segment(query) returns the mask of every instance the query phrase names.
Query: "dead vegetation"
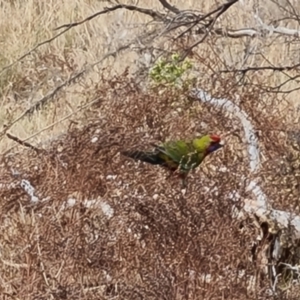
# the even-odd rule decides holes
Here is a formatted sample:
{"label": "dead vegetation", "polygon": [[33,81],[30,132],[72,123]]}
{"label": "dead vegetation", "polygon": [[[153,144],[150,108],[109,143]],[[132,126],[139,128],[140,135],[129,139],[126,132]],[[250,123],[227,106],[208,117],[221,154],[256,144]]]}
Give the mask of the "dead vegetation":
{"label": "dead vegetation", "polygon": [[[70,128],[67,133],[40,151],[30,149],[7,155],[2,164],[2,178],[6,177],[6,186],[3,182],[0,190],[1,206],[1,251],[3,290],[8,295],[27,295],[33,299],[110,299],[114,297],[122,299],[218,299],[265,299],[269,284],[263,265],[251,253],[252,246],[261,231],[249,222],[241,223],[232,216],[232,201],[229,196],[233,189],[238,190],[242,198],[247,197],[244,186],[240,186],[240,178],[234,174],[246,173],[248,169],[247,160],[243,160],[243,146],[238,137],[242,135],[241,128],[236,128],[235,134],[226,137],[227,145],[223,152],[217,152],[202,165],[201,169],[190,176],[187,194],[182,193],[177,178],[166,179],[167,175],[158,167],[134,162],[119,155],[119,150],[134,147],[146,148],[150,143],[172,138],[193,136],[197,131],[204,132],[206,123],[210,131],[225,135],[229,128],[235,128],[234,121],[218,114],[210,107],[191,100],[174,99],[174,93],[170,91],[158,97],[155,91],[144,93],[125,75],[110,81],[118,97],[109,94],[109,89],[101,91],[103,99],[94,105],[89,124],[80,128]],[[280,174],[273,171],[266,177],[265,186],[270,188],[270,197],[274,194],[274,202],[280,207],[280,194],[271,188],[275,181],[282,186]],[[21,180],[27,180],[35,189],[34,194],[39,200],[36,204],[20,184]],[[280,155],[280,145],[276,139],[270,138],[273,145],[277,144],[275,155]],[[266,166],[272,165],[272,154],[266,161]],[[253,101],[257,95],[248,95],[248,99]],[[224,165],[230,172],[220,171]],[[260,141],[266,141],[267,137],[262,136]]]}
{"label": "dead vegetation", "polygon": [[[243,28],[241,20],[253,20],[247,14],[250,3],[243,12],[236,1],[215,5],[216,13],[211,15],[212,7],[203,5],[204,15],[196,11],[182,11],[164,1],[158,1],[165,8],[161,11],[150,8],[137,9],[130,1],[124,5],[117,4],[109,12],[120,11],[118,29],[110,27],[111,20],[106,9],[88,1],[82,6],[70,7],[61,4],[53,5],[52,10],[66,12],[73,11],[77,14],[71,23],[60,13],[55,21],[46,14],[49,8],[46,4],[32,4],[27,7],[48,23],[39,32],[42,42],[24,56],[6,52],[1,61],[1,108],[0,219],[0,268],[1,272],[0,293],[4,299],[280,299],[298,299],[299,283],[291,279],[280,263],[285,262],[295,266],[299,265],[298,246],[289,242],[285,242],[280,258],[274,259],[275,240],[284,233],[266,222],[262,224],[252,215],[238,220],[233,208],[243,208],[244,200],[253,197],[247,189],[247,181],[240,178],[252,179],[243,129],[239,121],[224,108],[219,109],[191,98],[189,89],[166,88],[162,86],[150,87],[148,80],[148,68],[151,63],[144,57],[177,51],[193,58],[194,85],[207,89],[213,96],[230,99],[248,114],[255,128],[261,149],[261,168],[257,177],[273,208],[299,214],[299,163],[298,112],[293,109],[297,105],[294,91],[298,89],[296,57],[292,55],[283,58],[276,49],[298,49],[298,43],[294,41],[295,29],[290,35],[277,26],[278,39],[266,35],[270,27]],[[210,156],[188,179],[188,190],[183,192],[179,181],[158,167],[135,162],[120,155],[119,151],[134,148],[147,149],[150,144],[177,138],[187,138],[206,133],[218,133],[227,141],[224,149]],[[21,2],[0,1],[9,13],[24,13]],[[289,16],[289,25],[296,25],[291,2],[286,9],[270,0],[279,11]],[[67,30],[53,39],[46,27]],[[270,270],[273,264],[279,277],[275,290]],[[100,12],[106,27],[102,36],[103,23],[96,21],[95,10]],[[268,19],[268,11],[263,4],[259,15]],[[234,27],[233,17],[240,11],[238,27]],[[125,39],[122,17],[128,21]],[[239,200],[233,201],[232,192],[239,193]],[[27,16],[15,24],[28,23]],[[28,43],[33,46],[33,37],[29,34]],[[156,23],[146,23],[151,16]],[[223,23],[228,27],[225,33],[222,28]],[[134,12],[126,16],[122,11]],[[15,40],[18,45],[20,37],[16,35]]]}

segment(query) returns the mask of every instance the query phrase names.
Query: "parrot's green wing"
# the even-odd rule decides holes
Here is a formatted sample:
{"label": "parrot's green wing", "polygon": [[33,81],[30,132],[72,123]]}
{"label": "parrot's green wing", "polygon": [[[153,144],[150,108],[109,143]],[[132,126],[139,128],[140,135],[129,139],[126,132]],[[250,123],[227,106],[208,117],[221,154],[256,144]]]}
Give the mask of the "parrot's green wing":
{"label": "parrot's green wing", "polygon": [[196,167],[200,164],[201,160],[199,159],[199,155],[191,142],[188,142],[181,140],[177,141],[172,141],[164,143],[163,145],[157,148],[161,152],[160,157],[165,160],[167,165],[172,168],[178,168],[182,171],[187,172],[192,169]]}

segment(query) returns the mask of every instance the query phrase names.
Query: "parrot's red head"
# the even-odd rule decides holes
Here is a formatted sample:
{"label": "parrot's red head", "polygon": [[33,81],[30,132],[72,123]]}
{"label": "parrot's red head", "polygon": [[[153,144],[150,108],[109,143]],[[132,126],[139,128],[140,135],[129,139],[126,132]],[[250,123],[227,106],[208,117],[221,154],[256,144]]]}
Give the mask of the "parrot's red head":
{"label": "parrot's red head", "polygon": [[224,143],[218,135],[209,135],[210,142],[208,147],[207,150],[207,154],[211,153],[215,151],[224,146]]}

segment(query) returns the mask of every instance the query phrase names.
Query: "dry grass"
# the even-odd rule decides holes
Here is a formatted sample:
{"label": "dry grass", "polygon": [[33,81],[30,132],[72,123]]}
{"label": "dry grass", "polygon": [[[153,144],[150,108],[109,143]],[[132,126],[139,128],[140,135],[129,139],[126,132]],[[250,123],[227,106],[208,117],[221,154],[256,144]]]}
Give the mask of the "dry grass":
{"label": "dry grass", "polygon": [[[240,181],[240,174],[249,174],[242,129],[236,120],[209,106],[188,100],[187,94],[169,90],[161,94],[159,89],[147,90],[135,81],[134,73],[146,59],[133,51],[127,51],[96,66],[88,73],[59,92],[54,101],[17,121],[9,131],[22,139],[35,136],[29,140],[39,151],[16,147],[2,158],[0,176],[0,246],[1,291],[3,298],[28,299],[267,299],[266,289],[270,286],[258,261],[251,261],[251,246],[259,232],[250,221],[240,224],[232,216],[232,203],[229,196],[232,190],[238,190],[242,198],[249,197]],[[293,51],[299,48],[298,44],[284,43],[284,39],[261,38],[232,40],[211,37],[193,53],[194,71],[198,78],[198,84],[215,95],[238,101],[240,106],[250,115],[257,130],[264,157],[260,178],[264,190],[272,200],[272,207],[299,213],[298,188],[297,152],[291,150],[295,139],[288,139],[286,130],[297,130],[298,117],[291,104],[297,104],[296,93],[282,95],[263,92],[261,88],[264,84],[275,84],[283,80],[283,73],[262,72],[249,75],[254,85],[236,85],[236,76],[217,73],[225,65],[243,66],[245,46],[263,54],[274,64],[290,65],[298,61]],[[144,32],[146,19],[138,13],[120,10],[99,17],[72,29],[52,42],[42,46],[0,75],[0,126],[11,123],[30,106],[82,68],[99,60],[106,54]],[[26,1],[0,1],[0,70],[40,42],[53,36],[52,29],[63,24],[83,19],[107,5],[101,1]],[[213,154],[189,179],[188,191],[184,195],[176,178],[166,179],[166,174],[160,168],[135,162],[120,156],[119,149],[138,147],[146,149],[150,143],[174,138],[193,137],[197,133],[213,132],[225,137],[227,144],[224,150]],[[220,25],[237,28],[257,26],[253,16],[253,6],[257,5],[265,23],[281,13],[271,2],[263,3],[250,1],[246,4],[238,3],[219,20]],[[191,8],[206,12],[220,2],[172,1],[180,8]],[[35,189],[35,195],[40,201],[35,204],[20,184],[21,180],[28,180]],[[1,154],[17,144],[5,136],[0,141]],[[263,61],[260,54],[247,57],[250,66],[259,66]],[[147,1],[148,7],[157,7],[157,1]],[[281,299],[294,299],[291,295],[283,294]],[[296,29],[296,22],[290,21],[288,25]],[[222,172],[220,166],[225,166],[230,171]],[[165,39],[155,43],[162,46]],[[39,133],[52,124],[56,125]]]}

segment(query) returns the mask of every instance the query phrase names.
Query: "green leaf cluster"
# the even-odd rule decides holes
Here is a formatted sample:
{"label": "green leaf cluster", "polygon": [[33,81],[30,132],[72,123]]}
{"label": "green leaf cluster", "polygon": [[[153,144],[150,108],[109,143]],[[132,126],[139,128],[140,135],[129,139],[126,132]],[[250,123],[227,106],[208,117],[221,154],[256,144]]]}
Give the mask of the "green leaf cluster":
{"label": "green leaf cluster", "polygon": [[171,56],[171,60],[163,59],[159,59],[157,63],[153,67],[150,71],[150,77],[152,81],[156,84],[170,86],[180,86],[184,85],[185,78],[183,78],[187,71],[192,68],[192,64],[190,60],[186,59],[182,61],[181,60],[179,55],[175,53]]}

